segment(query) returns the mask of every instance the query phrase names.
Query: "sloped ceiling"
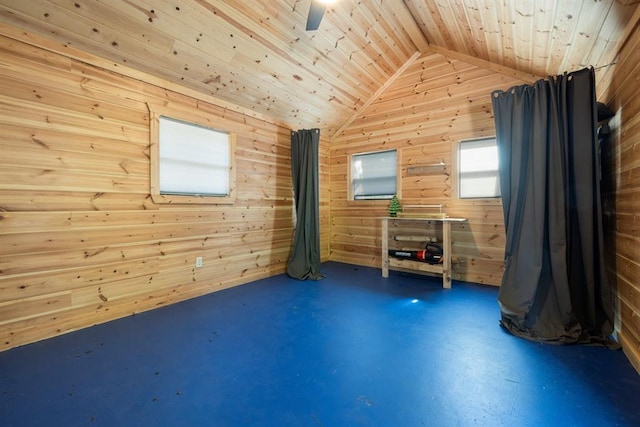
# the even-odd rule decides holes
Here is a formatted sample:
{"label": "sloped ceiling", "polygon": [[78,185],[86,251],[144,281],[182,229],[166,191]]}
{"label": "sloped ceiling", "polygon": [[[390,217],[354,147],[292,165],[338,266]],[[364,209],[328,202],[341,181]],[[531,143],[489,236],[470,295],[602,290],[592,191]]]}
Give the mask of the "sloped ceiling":
{"label": "sloped ceiling", "polygon": [[501,72],[519,73],[530,80],[590,66],[605,66],[614,60],[616,48],[629,26],[637,25],[637,0],[339,0],[329,7],[318,31],[305,32],[309,0],[0,0],[0,33],[9,26],[20,28],[128,67],[145,72],[271,118],[292,129],[318,127],[332,136],[371,102],[408,66],[422,53],[430,52],[472,61],[484,61]]}

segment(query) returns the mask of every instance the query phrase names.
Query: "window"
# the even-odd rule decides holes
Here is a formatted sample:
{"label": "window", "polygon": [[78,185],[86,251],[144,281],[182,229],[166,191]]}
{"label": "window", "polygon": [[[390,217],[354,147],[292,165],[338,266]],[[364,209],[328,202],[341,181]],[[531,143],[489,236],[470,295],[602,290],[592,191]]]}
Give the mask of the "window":
{"label": "window", "polygon": [[500,196],[498,168],[498,154],[496,140],[495,138],[477,140],[461,141],[459,145],[459,181],[459,198],[494,198]]}
{"label": "window", "polygon": [[159,180],[160,194],[176,194],[222,196],[229,196],[229,179],[230,147],[228,134],[177,120],[161,116],[159,126]]}
{"label": "window", "polygon": [[152,113],[151,173],[151,196],[156,203],[197,203],[224,204],[233,202],[234,178],[233,155],[234,146],[232,134],[168,116],[164,114]]}
{"label": "window", "polygon": [[393,195],[397,193],[397,153],[395,149],[387,151],[364,153],[352,155],[351,160],[351,188],[353,200],[391,199]]}

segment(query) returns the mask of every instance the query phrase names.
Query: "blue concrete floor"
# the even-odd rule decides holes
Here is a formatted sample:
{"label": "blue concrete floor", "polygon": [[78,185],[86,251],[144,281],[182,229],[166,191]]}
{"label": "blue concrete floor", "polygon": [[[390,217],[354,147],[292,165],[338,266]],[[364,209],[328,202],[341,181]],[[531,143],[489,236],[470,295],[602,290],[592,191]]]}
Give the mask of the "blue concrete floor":
{"label": "blue concrete floor", "polygon": [[640,377],[621,352],[599,347],[542,345],[513,337],[498,327],[497,288],[454,282],[452,290],[442,290],[440,280],[392,272],[390,279],[381,279],[380,270],[330,262],[322,266],[327,278],[318,282],[300,282],[282,275],[23,347],[0,353],[0,425],[12,426],[446,426],[640,426]]}

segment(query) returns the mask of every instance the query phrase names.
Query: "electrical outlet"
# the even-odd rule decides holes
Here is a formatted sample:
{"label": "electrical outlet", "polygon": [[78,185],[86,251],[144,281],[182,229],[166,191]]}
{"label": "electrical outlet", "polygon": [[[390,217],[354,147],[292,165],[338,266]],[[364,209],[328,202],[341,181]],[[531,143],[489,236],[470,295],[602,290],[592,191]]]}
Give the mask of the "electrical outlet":
{"label": "electrical outlet", "polygon": [[203,265],[203,258],[201,257],[196,257],[195,263],[195,267],[198,268],[202,267]]}

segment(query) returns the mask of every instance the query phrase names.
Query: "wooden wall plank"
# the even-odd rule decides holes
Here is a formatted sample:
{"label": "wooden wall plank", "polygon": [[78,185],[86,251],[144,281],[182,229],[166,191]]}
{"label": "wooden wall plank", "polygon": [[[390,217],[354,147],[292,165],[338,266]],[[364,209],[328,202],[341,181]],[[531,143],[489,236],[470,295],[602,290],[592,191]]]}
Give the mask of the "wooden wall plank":
{"label": "wooden wall plank", "polygon": [[610,281],[614,286],[620,310],[617,314],[620,323],[618,334],[625,353],[640,373],[640,226],[640,152],[637,148],[640,141],[640,104],[637,94],[640,78],[640,30],[637,24],[640,11],[636,13],[627,39],[619,41],[622,47],[616,62],[607,72],[609,79],[606,92],[607,98],[603,100],[617,115],[609,121],[613,131],[612,141],[604,146],[602,171],[605,175],[603,182],[604,189],[603,200],[605,223],[609,226],[605,229],[607,248],[607,265]]}
{"label": "wooden wall plank", "polygon": [[[225,103],[209,103],[209,96],[197,97],[166,89],[158,78],[137,73],[134,79],[27,44],[21,40],[0,38],[0,241],[0,350],[4,349],[284,272],[294,231],[290,147],[290,130]],[[192,205],[158,206],[150,199],[149,120],[148,104],[189,116],[204,117],[218,128],[236,133],[237,198],[233,205]],[[328,147],[326,139],[321,143],[321,190],[322,258],[329,257],[329,178]],[[203,268],[194,268],[195,256],[203,256]],[[101,63],[99,58],[89,58],[89,63]]]}
{"label": "wooden wall plank", "polygon": [[0,284],[0,294],[2,298],[1,302],[10,301],[15,301],[36,296],[41,296],[58,292],[63,292],[95,284],[104,284],[125,279],[135,280],[141,277],[148,278],[158,274],[158,257],[138,259],[119,261],[114,263],[96,264],[85,267],[63,268],[35,272],[29,271],[22,274],[5,275]]}
{"label": "wooden wall plank", "polygon": [[[466,62],[458,57],[452,58],[428,51],[419,58],[339,135],[334,140],[331,147],[331,260],[380,267],[380,226],[378,218],[387,215],[388,201],[349,201],[347,197],[349,154],[394,148],[399,150],[401,181],[400,199],[402,204],[444,204],[449,215],[469,218],[466,223],[454,225],[452,229],[453,251],[458,261],[453,267],[453,279],[499,285],[502,274],[505,236],[501,204],[499,200],[475,201],[457,199],[453,177],[457,170],[453,153],[459,140],[494,135],[494,129],[490,93],[496,89],[503,89],[526,82]],[[446,163],[440,174],[418,176],[407,174],[407,167],[417,165],[436,164],[442,162]],[[409,228],[408,233],[420,231]]]}

